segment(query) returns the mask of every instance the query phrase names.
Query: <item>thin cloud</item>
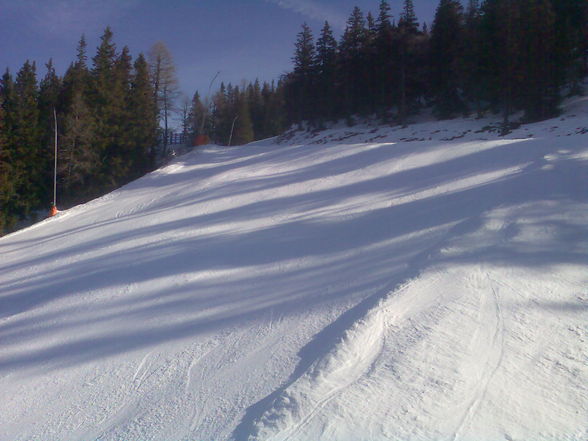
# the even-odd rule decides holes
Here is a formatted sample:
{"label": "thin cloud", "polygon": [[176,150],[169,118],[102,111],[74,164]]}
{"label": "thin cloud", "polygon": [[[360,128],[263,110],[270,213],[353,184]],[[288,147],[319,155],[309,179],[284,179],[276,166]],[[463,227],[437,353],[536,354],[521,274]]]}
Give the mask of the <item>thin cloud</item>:
{"label": "thin cloud", "polygon": [[321,21],[327,20],[335,28],[340,29],[344,29],[345,25],[345,16],[340,12],[332,8],[315,1],[307,0],[266,0],[266,2],[276,5],[280,7],[300,14],[311,19]]}
{"label": "thin cloud", "polygon": [[68,37],[72,34],[79,35],[83,33],[94,33],[101,30],[105,25],[112,24],[125,15],[137,4],[139,0],[48,0],[44,1],[32,0],[22,0],[18,1],[0,0],[0,7],[10,14],[18,16],[20,20],[33,30],[45,35]]}

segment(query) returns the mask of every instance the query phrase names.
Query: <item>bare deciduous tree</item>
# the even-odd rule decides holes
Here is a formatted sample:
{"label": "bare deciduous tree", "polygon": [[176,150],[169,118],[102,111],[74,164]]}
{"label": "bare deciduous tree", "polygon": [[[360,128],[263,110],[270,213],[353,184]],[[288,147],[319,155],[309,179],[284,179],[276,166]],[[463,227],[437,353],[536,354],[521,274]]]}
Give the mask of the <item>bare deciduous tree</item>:
{"label": "bare deciduous tree", "polygon": [[158,120],[163,123],[163,146],[164,154],[167,154],[168,140],[168,122],[171,115],[176,109],[176,102],[180,94],[176,71],[172,56],[166,45],[162,42],[157,42],[151,48],[148,54],[148,58],[151,72],[151,76],[153,83],[154,97],[158,114]]}

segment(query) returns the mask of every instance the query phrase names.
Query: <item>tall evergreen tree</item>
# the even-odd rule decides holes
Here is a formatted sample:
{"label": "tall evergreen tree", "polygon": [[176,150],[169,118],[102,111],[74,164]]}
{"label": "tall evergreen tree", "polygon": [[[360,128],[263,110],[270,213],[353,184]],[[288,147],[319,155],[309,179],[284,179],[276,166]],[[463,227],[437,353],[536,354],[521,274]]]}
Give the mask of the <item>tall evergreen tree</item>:
{"label": "tall evergreen tree", "polygon": [[374,67],[375,75],[375,81],[379,88],[377,105],[381,110],[382,114],[396,103],[397,73],[395,62],[397,58],[397,31],[391,22],[390,6],[387,0],[381,0],[379,7],[379,12],[376,24],[377,35],[376,38],[376,62]]}
{"label": "tall evergreen tree", "polygon": [[313,82],[315,70],[315,48],[313,35],[309,26],[304,23],[295,43],[295,52],[292,60],[294,65],[294,69],[287,82],[287,93],[291,107],[289,110],[291,119],[294,121],[299,122],[305,119],[309,120],[313,118],[314,114],[313,110],[314,104],[313,96],[314,86]]}
{"label": "tall evergreen tree", "polygon": [[12,128],[15,155],[13,165],[18,171],[20,177],[16,191],[19,197],[18,204],[18,214],[22,217],[28,217],[45,202],[47,206],[50,201],[44,199],[48,193],[47,189],[51,186],[49,182],[42,182],[45,175],[41,137],[41,132],[39,124],[38,89],[35,64],[26,61],[17,74],[14,87],[16,101],[14,109],[14,124]]}
{"label": "tall evergreen tree", "polygon": [[96,142],[98,126],[92,109],[87,105],[82,88],[77,87],[72,90],[72,96],[62,120],[61,130],[63,134],[60,138],[58,156],[58,168],[60,183],[58,188],[60,204],[67,207],[84,201],[101,193],[95,178],[100,170],[101,161],[99,152],[96,148]]}
{"label": "tall evergreen tree", "polygon": [[588,72],[588,2],[581,0],[550,0],[554,16],[554,52],[553,52],[556,81],[559,86],[569,83],[569,94],[575,94],[581,93],[580,81]]}
{"label": "tall evergreen tree", "polygon": [[335,106],[337,101],[336,92],[337,70],[337,43],[329,23],[325,21],[319,38],[316,44],[316,59],[315,61],[317,81],[316,95],[317,105],[317,112],[320,119],[332,119],[336,114],[336,110]]}
{"label": "tall evergreen tree", "polygon": [[368,87],[367,83],[368,69],[366,65],[366,45],[368,36],[365,19],[361,10],[356,6],[347,21],[346,27],[340,43],[341,77],[344,105],[347,115],[351,116],[354,113],[363,113],[368,109],[367,96]]}
{"label": "tall evergreen tree", "polygon": [[6,120],[6,114],[4,108],[4,100],[2,87],[0,84],[0,236],[5,233],[9,232],[14,226],[17,220],[13,208],[14,202],[16,198],[15,189],[15,184],[11,162],[8,140],[8,134]]}
{"label": "tall evergreen tree", "polygon": [[188,117],[189,121],[189,134],[191,139],[193,139],[200,134],[200,127],[202,126],[202,122],[206,116],[208,112],[205,106],[202,102],[199,94],[197,90],[193,96],[190,104],[190,108]]}
{"label": "tall evergreen tree", "polygon": [[419,28],[419,24],[414,9],[414,5],[412,0],[404,0],[403,8],[398,25],[400,29],[404,29],[408,33],[416,34]]}
{"label": "tall evergreen tree", "polygon": [[253,141],[254,137],[253,126],[248,102],[246,93],[241,93],[236,88],[234,104],[236,108],[236,116],[233,134],[232,133],[232,138],[229,143],[231,145],[241,145]]}
{"label": "tall evergreen tree", "polygon": [[462,55],[463,79],[464,99],[473,106],[477,113],[478,118],[482,116],[483,110],[482,102],[483,96],[483,92],[480,63],[481,59],[481,40],[480,42],[481,35],[480,28],[481,18],[479,0],[469,0],[464,19],[464,42]]}
{"label": "tall evergreen tree", "polygon": [[61,80],[56,73],[51,59],[46,65],[47,70],[46,74],[39,84],[39,126],[41,133],[40,158],[44,172],[44,175],[40,177],[42,186],[45,190],[42,199],[47,200],[51,193],[51,188],[46,184],[52,181],[53,176],[54,158],[54,147],[55,123],[54,113],[61,115],[62,108],[60,98],[62,85]]}
{"label": "tall evergreen tree", "polygon": [[466,106],[462,96],[462,84],[463,72],[461,63],[463,42],[463,12],[461,4],[456,0],[441,0],[436,12],[431,32],[430,45],[430,81],[433,95],[434,111],[439,118],[450,118],[464,111]]}
{"label": "tall evergreen tree", "polygon": [[520,36],[520,3],[509,0],[484,0],[481,7],[480,36],[480,58],[481,80],[487,99],[494,111],[502,110],[503,120],[503,133],[508,132],[510,127],[510,116],[520,101],[519,91],[523,89],[524,74],[521,61]]}
{"label": "tall evergreen tree", "polygon": [[132,159],[135,148],[134,134],[131,130],[131,123],[137,111],[130,99],[131,85],[132,58],[129,53],[129,49],[125,46],[114,62],[113,68],[112,99],[110,106],[108,125],[112,137],[105,158],[113,186],[117,186],[128,182],[131,178]]}
{"label": "tall evergreen tree", "polygon": [[116,94],[114,86],[115,82],[115,72],[116,50],[111,29],[107,27],[101,37],[101,42],[93,59],[93,66],[91,72],[91,85],[89,96],[89,102],[95,117],[96,125],[96,135],[94,139],[94,149],[99,158],[103,168],[97,171],[95,182],[106,190],[113,189],[116,185],[113,179],[112,170],[109,168],[111,164],[111,155],[115,148],[117,129],[112,123],[116,117],[120,98]]}
{"label": "tall evergreen tree", "polygon": [[524,76],[521,105],[525,112],[525,118],[530,121],[539,120],[554,116],[557,112],[557,106],[559,102],[559,89],[557,84],[555,58],[555,29],[554,25],[555,19],[550,0],[521,0],[520,27],[521,27],[520,58]]}
{"label": "tall evergreen tree", "polygon": [[152,170],[155,164],[155,149],[157,138],[157,122],[152,84],[149,72],[149,67],[144,55],[140,54],[134,63],[134,72],[130,86],[128,105],[128,121],[127,128],[131,145],[129,164],[130,172],[129,179],[134,179]]}

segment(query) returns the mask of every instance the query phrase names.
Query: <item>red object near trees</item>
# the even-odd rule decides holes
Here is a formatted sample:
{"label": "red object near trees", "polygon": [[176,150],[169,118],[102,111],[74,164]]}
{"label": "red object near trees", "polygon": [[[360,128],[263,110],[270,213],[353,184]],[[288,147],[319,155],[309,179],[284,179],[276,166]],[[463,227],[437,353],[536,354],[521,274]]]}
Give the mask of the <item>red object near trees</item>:
{"label": "red object near trees", "polygon": [[201,135],[197,135],[194,139],[193,144],[195,146],[205,145],[210,143],[210,140],[208,135],[202,134]]}

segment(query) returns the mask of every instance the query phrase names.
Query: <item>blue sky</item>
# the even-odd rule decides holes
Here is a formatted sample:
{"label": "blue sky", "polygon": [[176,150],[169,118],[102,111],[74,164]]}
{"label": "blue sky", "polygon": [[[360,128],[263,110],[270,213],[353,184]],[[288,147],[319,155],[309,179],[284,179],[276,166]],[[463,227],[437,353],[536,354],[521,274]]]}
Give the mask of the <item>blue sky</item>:
{"label": "blue sky", "polygon": [[[88,42],[88,56],[93,57],[104,27],[110,25],[114,33],[114,40],[119,49],[126,44],[134,57],[140,52],[146,52],[157,41],[163,41],[169,48],[174,58],[182,91],[189,96],[197,90],[206,95],[210,81],[216,72],[220,71],[213,90],[223,81],[238,84],[243,80],[271,80],[290,70],[294,41],[302,23],[307,22],[317,35],[325,19],[329,21],[338,34],[343,30],[346,19],[354,6],[358,6],[365,12],[370,10],[376,15],[380,0],[0,0],[0,68],[3,72],[7,66],[14,74],[26,59],[37,61],[39,77],[45,74],[44,64],[49,58],[53,59],[59,73],[63,74],[69,63],[73,60],[80,35],[84,33]],[[414,0],[416,13],[421,21],[431,22],[438,0]],[[403,0],[389,0],[393,14],[398,17]]]}

